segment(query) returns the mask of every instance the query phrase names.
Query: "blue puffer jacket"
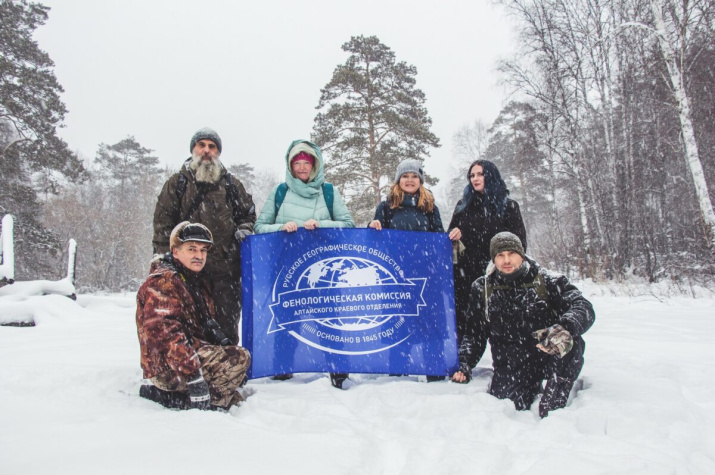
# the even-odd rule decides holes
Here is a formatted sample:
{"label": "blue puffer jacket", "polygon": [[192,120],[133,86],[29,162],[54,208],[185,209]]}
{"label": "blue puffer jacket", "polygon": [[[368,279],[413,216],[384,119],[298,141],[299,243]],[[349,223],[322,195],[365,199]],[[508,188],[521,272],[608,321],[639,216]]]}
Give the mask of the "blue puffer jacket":
{"label": "blue puffer jacket", "polygon": [[[293,221],[301,228],[308,219],[317,219],[321,228],[336,228],[341,227],[350,228],[354,227],[354,222],[344,201],[336,188],[334,188],[333,216],[332,220],[323,195],[322,186],[324,182],[323,161],[322,154],[318,146],[306,140],[296,140],[291,143],[285,156],[286,166],[286,174],[285,183],[287,187],[286,195],[280,208],[276,215],[275,208],[275,196],[278,185],[271,191],[255,224],[254,231],[258,234],[280,231],[283,225],[288,222]],[[304,183],[292,175],[288,155],[291,149],[298,143],[304,143],[311,147],[315,153],[316,161],[308,182]]]}

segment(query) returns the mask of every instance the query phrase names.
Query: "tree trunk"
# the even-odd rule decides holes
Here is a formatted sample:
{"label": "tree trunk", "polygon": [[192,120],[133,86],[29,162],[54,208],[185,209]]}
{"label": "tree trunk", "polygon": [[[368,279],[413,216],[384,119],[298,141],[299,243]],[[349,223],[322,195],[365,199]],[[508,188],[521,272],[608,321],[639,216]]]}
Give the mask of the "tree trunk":
{"label": "tree trunk", "polygon": [[665,23],[662,9],[661,0],[651,0],[650,4],[654,17],[656,32],[661,50],[667,67],[672,88],[677,103],[686,161],[692,177],[709,247],[715,250],[715,216],[699,154],[694,128],[691,117],[690,102],[686,92],[681,69]]}

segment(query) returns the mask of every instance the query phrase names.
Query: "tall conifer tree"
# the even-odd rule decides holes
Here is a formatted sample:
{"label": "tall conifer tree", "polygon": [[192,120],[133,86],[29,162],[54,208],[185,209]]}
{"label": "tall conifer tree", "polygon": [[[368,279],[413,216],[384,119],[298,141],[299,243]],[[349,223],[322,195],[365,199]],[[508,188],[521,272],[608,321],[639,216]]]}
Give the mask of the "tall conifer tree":
{"label": "tall conifer tree", "polygon": [[[342,49],[351,55],[344,64],[337,66],[329,83],[323,88],[317,109],[321,111],[315,118],[313,138],[323,149],[327,157],[326,169],[329,180],[338,185],[346,197],[356,222],[365,222],[370,219],[386,188],[392,182],[397,165],[406,157],[423,161],[429,155],[429,147],[440,147],[439,140],[430,130],[432,123],[425,106],[425,94],[415,87],[417,71],[415,67],[396,60],[394,52],[375,37],[358,36],[343,45]],[[432,184],[437,181],[427,178]]]}
{"label": "tall conifer tree", "polygon": [[51,255],[57,251],[58,243],[55,237],[39,224],[42,206],[38,198],[38,190],[46,194],[59,190],[58,181],[63,178],[83,179],[85,171],[79,159],[57,135],[57,129],[61,124],[67,111],[60,98],[63,91],[54,74],[53,63],[47,53],[41,50],[32,38],[33,32],[47,20],[49,9],[41,4],[24,1],[0,0],[0,214],[12,213],[16,218],[15,232],[16,240],[17,277],[21,279],[50,277],[47,273],[51,264]]}

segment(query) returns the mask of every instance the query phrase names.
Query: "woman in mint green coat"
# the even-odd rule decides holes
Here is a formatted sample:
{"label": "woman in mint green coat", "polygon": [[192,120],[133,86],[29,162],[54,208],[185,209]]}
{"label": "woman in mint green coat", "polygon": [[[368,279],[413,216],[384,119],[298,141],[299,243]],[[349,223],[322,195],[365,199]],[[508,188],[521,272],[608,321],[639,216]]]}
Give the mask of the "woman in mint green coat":
{"label": "woman in mint green coat", "polygon": [[[318,146],[307,140],[295,140],[291,144],[286,155],[286,177],[285,182],[276,186],[269,195],[254,226],[255,233],[260,234],[280,231],[295,232],[300,227],[312,230],[319,228],[354,228],[354,222],[344,201],[337,190],[324,180],[322,152]],[[340,389],[348,375],[343,373],[330,373],[331,384]],[[290,379],[292,374],[275,375],[274,379],[281,380]]]}
{"label": "woman in mint green coat", "polygon": [[[318,146],[306,140],[297,140],[292,142],[286,154],[286,175],[285,182],[277,186],[270,193],[254,226],[256,234],[280,231],[295,232],[300,226],[310,230],[321,227],[328,228],[354,228],[354,222],[340,194],[331,184],[325,183],[322,154]],[[332,208],[328,207],[328,201],[332,201]]]}

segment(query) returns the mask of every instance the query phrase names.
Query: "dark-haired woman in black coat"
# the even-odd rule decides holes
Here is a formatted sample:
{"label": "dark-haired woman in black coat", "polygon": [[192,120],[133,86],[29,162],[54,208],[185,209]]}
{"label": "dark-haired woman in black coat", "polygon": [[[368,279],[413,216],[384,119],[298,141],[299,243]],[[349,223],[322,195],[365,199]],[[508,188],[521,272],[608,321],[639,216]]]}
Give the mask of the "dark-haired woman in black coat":
{"label": "dark-haired woman in black coat", "polygon": [[467,174],[468,182],[461,199],[457,204],[449,228],[450,240],[460,239],[466,248],[454,267],[455,295],[458,340],[461,342],[466,326],[466,311],[469,300],[470,288],[473,281],[484,275],[490,260],[489,246],[491,238],[499,232],[508,231],[519,237],[525,250],[527,249],[526,232],[518,203],[508,198],[509,191],[496,166],[492,162],[485,160],[476,160],[470,166]]}

